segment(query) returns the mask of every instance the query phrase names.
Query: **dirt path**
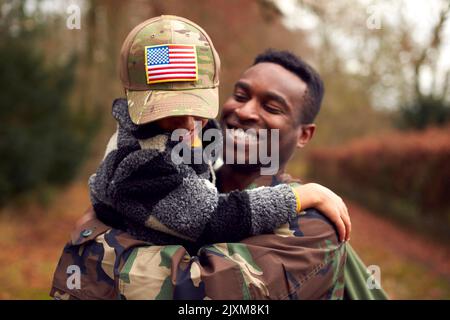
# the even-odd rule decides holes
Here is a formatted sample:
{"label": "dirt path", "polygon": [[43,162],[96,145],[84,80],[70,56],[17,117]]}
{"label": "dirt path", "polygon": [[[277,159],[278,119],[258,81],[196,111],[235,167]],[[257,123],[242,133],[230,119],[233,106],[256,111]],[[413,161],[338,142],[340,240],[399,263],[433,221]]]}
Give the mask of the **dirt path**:
{"label": "dirt path", "polygon": [[89,201],[86,183],[79,182],[72,185],[61,193],[49,208],[45,209],[34,206],[20,209],[10,208],[4,208],[0,213],[0,263],[0,299],[49,299],[48,295],[53,273],[64,245],[68,241],[70,232],[79,217],[89,205]]}
{"label": "dirt path", "polygon": [[[0,299],[48,299],[48,293],[53,272],[62,249],[75,222],[87,207],[89,203],[86,183],[81,182],[74,184],[61,193],[51,206],[46,209],[31,207],[19,211],[13,208],[3,209],[0,213],[0,248]],[[427,239],[418,236],[368,211],[353,203],[348,202],[353,225],[353,230],[351,243],[367,265],[380,265],[382,285],[392,298],[403,299],[450,299],[450,251],[447,247],[430,243]]]}
{"label": "dirt path", "polygon": [[436,243],[403,227],[373,213],[350,201],[345,201],[348,205],[352,221],[353,230],[350,242],[367,265],[379,265],[381,269],[381,277],[382,285],[392,298],[397,299],[450,299],[450,244],[442,244]]}

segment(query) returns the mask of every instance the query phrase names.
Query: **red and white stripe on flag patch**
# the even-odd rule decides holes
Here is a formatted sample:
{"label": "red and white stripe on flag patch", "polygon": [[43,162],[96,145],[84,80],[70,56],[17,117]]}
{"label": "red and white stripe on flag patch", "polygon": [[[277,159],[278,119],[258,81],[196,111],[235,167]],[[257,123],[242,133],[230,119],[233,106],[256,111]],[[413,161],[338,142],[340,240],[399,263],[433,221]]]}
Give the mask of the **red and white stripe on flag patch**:
{"label": "red and white stripe on flag patch", "polygon": [[198,79],[197,56],[195,45],[165,44],[167,45],[146,46],[145,49],[146,75],[148,84],[164,82],[189,81],[195,81]]}

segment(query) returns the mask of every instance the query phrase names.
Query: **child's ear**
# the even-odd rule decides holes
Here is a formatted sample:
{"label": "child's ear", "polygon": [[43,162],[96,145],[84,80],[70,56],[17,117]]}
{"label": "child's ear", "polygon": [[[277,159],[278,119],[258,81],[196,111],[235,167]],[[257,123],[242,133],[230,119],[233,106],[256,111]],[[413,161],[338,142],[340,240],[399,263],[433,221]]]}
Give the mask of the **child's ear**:
{"label": "child's ear", "polygon": [[303,148],[312,138],[314,134],[316,128],[316,124],[309,124],[305,125],[299,125],[298,129],[297,146],[299,148]]}
{"label": "child's ear", "polygon": [[205,127],[208,122],[208,119],[202,118],[198,120],[202,121],[201,122],[202,126],[203,129]]}

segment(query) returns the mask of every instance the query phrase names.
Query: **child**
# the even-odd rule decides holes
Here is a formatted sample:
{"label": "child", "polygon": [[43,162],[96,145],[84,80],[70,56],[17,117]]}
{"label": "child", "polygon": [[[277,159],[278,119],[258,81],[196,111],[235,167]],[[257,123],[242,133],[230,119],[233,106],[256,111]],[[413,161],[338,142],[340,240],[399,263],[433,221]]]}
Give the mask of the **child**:
{"label": "child", "polygon": [[[93,207],[99,219],[110,225],[124,230],[138,238],[159,245],[194,243],[202,244],[209,243],[238,241],[246,237],[271,232],[279,226],[297,218],[302,208],[306,208],[313,204],[332,220],[336,220],[337,212],[325,208],[333,208],[335,203],[331,199],[326,203],[313,203],[320,192],[331,192],[315,188],[313,184],[298,186],[284,184],[273,187],[262,187],[250,190],[234,191],[228,194],[220,194],[210,180],[212,173],[209,163],[195,164],[175,164],[171,159],[171,150],[178,142],[170,141],[171,130],[178,129],[170,126],[169,117],[142,125],[135,125],[130,118],[126,99],[117,99],[113,105],[113,115],[118,123],[118,129],[109,142],[104,159],[97,171],[90,179],[89,183]],[[341,233],[341,240],[346,237]]]}

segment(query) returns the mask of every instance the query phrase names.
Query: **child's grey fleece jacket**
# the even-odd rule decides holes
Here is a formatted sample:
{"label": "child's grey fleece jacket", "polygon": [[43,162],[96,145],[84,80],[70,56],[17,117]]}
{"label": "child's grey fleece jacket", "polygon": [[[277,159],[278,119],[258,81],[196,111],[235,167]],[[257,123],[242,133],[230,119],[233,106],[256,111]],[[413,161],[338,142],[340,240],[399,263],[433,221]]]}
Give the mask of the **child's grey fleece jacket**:
{"label": "child's grey fleece jacket", "polygon": [[96,173],[90,177],[89,182],[91,201],[98,217],[111,226],[125,230],[136,237],[159,245],[180,244],[180,240],[209,243],[238,241],[249,236],[270,232],[282,224],[289,222],[297,217],[296,208],[296,198],[290,186],[282,185],[230,192],[226,194],[219,193],[215,186],[210,182],[211,166],[204,163],[199,165],[176,164],[170,159],[172,147],[176,144],[171,142],[168,134],[149,134],[145,127],[133,124],[128,113],[127,103],[125,99],[116,99],[113,104],[113,115],[118,122],[118,129],[109,142],[105,156]]}

